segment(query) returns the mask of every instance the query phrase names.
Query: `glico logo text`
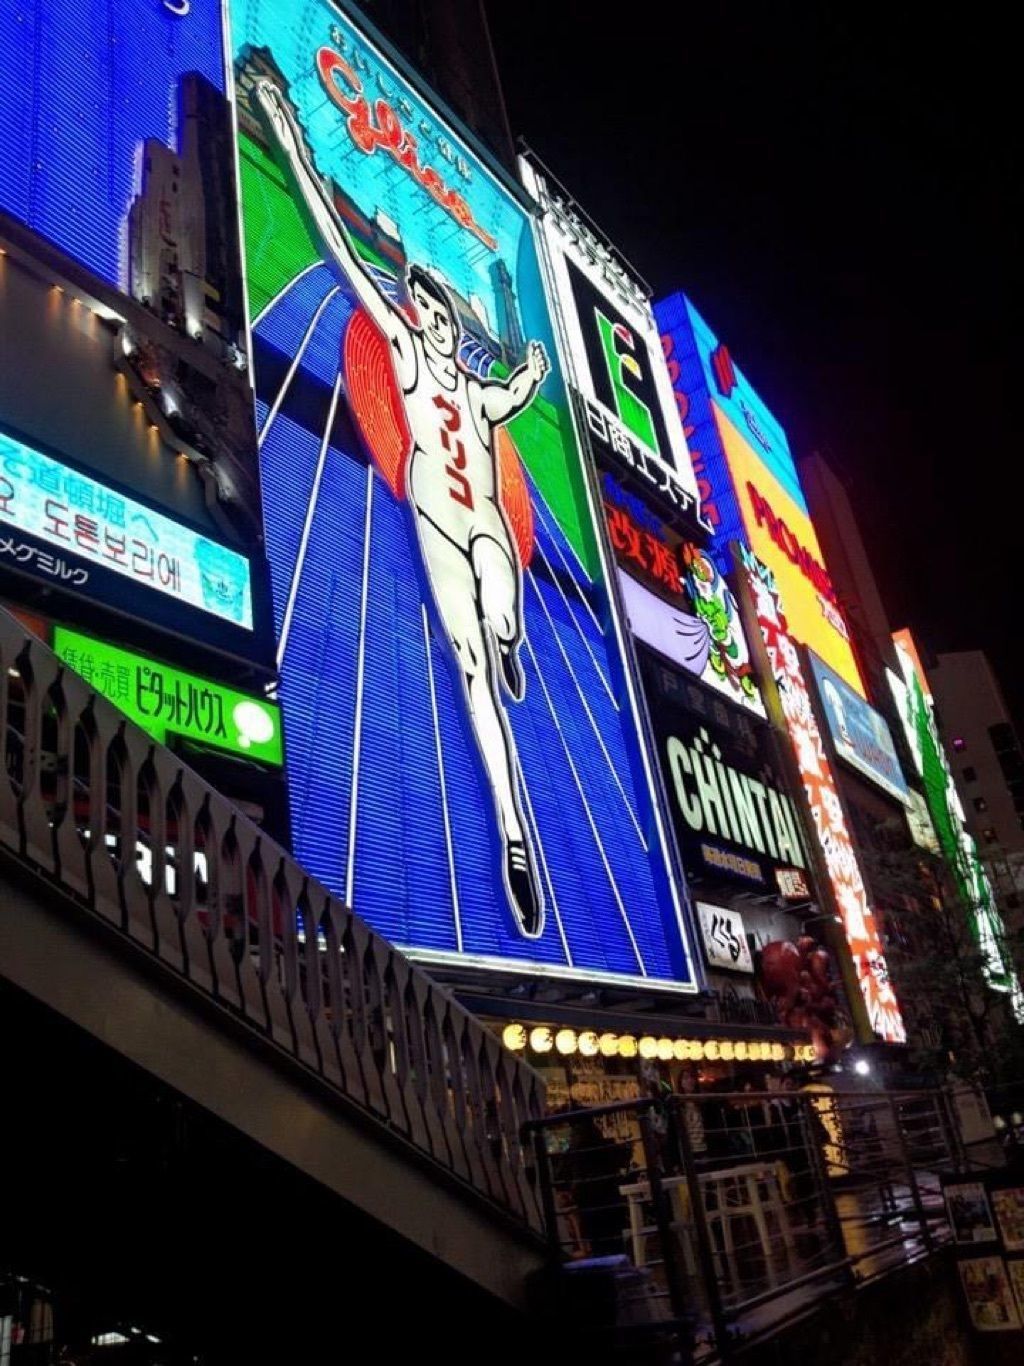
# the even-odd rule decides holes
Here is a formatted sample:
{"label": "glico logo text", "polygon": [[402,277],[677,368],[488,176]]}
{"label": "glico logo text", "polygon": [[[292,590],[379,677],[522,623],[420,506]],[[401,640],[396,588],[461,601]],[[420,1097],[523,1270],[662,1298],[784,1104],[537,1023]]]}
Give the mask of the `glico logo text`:
{"label": "glico logo text", "polygon": [[[348,131],[356,148],[370,156],[380,149],[392,156],[428,194],[460,224],[471,232],[492,251],[497,249],[497,241],[475,221],[471,208],[460,194],[446,185],[438,171],[420,164],[417,139],[403,124],[397,112],[388,102],[380,98],[371,103],[364,93],[362,80],[345,59],[331,47],[323,46],[316,53],[316,68],[327,95],[346,114]],[[339,84],[339,76],[348,85],[349,93]]]}
{"label": "glico logo text", "polygon": [[831,603],[837,604],[837,596],[826,570],[800,542],[784,520],[777,515],[767,500],[748,479],[747,490],[758,526],[766,528],[772,540],[788,558]]}

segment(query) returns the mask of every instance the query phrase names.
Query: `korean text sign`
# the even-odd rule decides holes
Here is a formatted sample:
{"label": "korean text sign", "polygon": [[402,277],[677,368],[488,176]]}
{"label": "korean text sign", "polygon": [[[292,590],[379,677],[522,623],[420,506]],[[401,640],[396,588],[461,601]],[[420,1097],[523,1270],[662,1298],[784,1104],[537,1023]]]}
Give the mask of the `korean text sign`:
{"label": "korean text sign", "polygon": [[253,620],[249,564],[245,557],[14,438],[0,433],[0,563],[48,579],[53,583],[90,596],[111,575],[242,628],[252,630]]}

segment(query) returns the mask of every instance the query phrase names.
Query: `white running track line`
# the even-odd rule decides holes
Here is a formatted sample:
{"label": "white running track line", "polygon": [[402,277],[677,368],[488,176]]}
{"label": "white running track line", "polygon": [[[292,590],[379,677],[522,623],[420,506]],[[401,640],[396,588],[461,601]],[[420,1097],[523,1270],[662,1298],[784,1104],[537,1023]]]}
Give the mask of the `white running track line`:
{"label": "white running track line", "polygon": [[335,286],[325,296],[315,311],[292,360],[280,389],[269,412],[266,420],[258,435],[258,446],[262,448],[271,426],[277,415],[318,322],[330,301],[340,293],[340,286]]}
{"label": "white running track line", "polygon": [[525,642],[561,742],[580,797],[609,882],[642,976],[649,976],[640,952],[623,902],[605,851],[568,744],[563,733],[553,704],[530,641],[527,635]]}
{"label": "white running track line", "polygon": [[327,266],[324,260],[318,259],[305,267],[299,272],[274,296],[269,300],[251,322],[251,328],[255,329],[283,297],[304,277],[320,266]]}
{"label": "white running track line", "polygon": [[558,931],[566,961],[566,966],[572,968],[574,964],[562,921],[554,888],[553,880],[548,866],[539,828],[533,808],[528,786],[525,780],[520,759],[517,752],[516,763],[521,791],[527,805],[527,816],[531,829],[533,843],[539,855],[550,898],[552,911]]}
{"label": "white running track line", "polygon": [[345,902],[349,909],[353,909],[356,838],[361,747],[361,736],[367,609],[371,539],[371,525],[374,479],[372,466],[367,465],[367,487],[364,532],[362,587],[359,628],[355,706],[352,784],[350,799],[349,845],[346,869],[346,891]]}
{"label": "white running track line", "polygon": [[449,813],[442,743],[440,734],[430,639],[429,623],[427,605],[421,604],[425,653],[426,657],[430,698],[433,720],[438,769],[441,791],[443,823],[449,871],[452,900],[452,906],[458,953],[464,952],[459,902],[455,870],[453,845]]}
{"label": "white running track line", "polygon": [[289,589],[277,653],[277,664],[280,669],[285,653],[293,613],[318,499],[330,438],[334,423],[342,385],[342,376],[339,370],[335,384],[318,456],[316,469]]}
{"label": "white running track line", "polygon": [[555,624],[549,612],[541,590],[532,572],[528,570],[528,577],[551,629],[558,649],[577,691],[586,714],[617,788],[635,829],[643,851],[648,853],[648,845],[641,827],[628,796],[623,787],[616,768],[607,750],[605,742],[570,660],[561,641]]}
{"label": "white running track line", "polygon": [[[534,489],[534,506],[540,517],[545,529],[555,548],[559,558],[570,577],[584,606],[600,633],[604,636],[604,630],[589,601],[576,582],[576,578],[559,544],[558,537],[552,532],[546,519],[541,512],[541,508],[547,506],[538,490]],[[580,561],[570,543],[569,549],[578,564],[580,570],[590,582],[591,577]]]}
{"label": "white running track line", "polygon": [[[559,579],[539,541],[535,539],[535,547],[547,566],[551,579],[565,606],[569,618],[578,633],[612,705],[617,712],[621,709],[587,638],[563,590]],[[601,637],[606,638],[603,631]]]}

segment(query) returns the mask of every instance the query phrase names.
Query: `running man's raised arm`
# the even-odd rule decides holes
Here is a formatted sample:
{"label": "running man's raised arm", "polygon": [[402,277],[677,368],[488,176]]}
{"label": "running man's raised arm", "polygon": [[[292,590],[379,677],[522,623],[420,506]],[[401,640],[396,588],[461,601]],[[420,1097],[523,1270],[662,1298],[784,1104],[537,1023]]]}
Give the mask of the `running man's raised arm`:
{"label": "running man's raised arm", "polygon": [[328,254],[351,285],[359,302],[382,331],[394,342],[408,334],[408,324],[373,281],[355,250],[348,232],[331,202],[323,182],[310,160],[302,133],[289,106],[273,82],[261,79],[255,87],[255,102],[265,127],[280,150],[295,183],[315,234]]}
{"label": "running man's raised arm", "polygon": [[482,387],[482,402],[484,415],[493,424],[499,425],[510,420],[529,405],[550,369],[550,364],[543,345],[537,341],[530,341],[526,361],[501,383],[485,383]]}

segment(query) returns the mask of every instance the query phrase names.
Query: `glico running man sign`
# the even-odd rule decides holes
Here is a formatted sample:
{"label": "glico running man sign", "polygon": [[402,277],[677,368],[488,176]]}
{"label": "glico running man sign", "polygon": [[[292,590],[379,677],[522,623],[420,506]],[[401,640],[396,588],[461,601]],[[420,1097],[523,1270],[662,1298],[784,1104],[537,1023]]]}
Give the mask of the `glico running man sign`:
{"label": "glico running man sign", "polygon": [[234,0],[230,11],[258,427],[297,853],[305,864],[379,931],[423,956],[691,985],[690,961],[606,600],[593,521],[543,297],[530,217],[512,186],[493,172],[375,42],[326,0]]}

